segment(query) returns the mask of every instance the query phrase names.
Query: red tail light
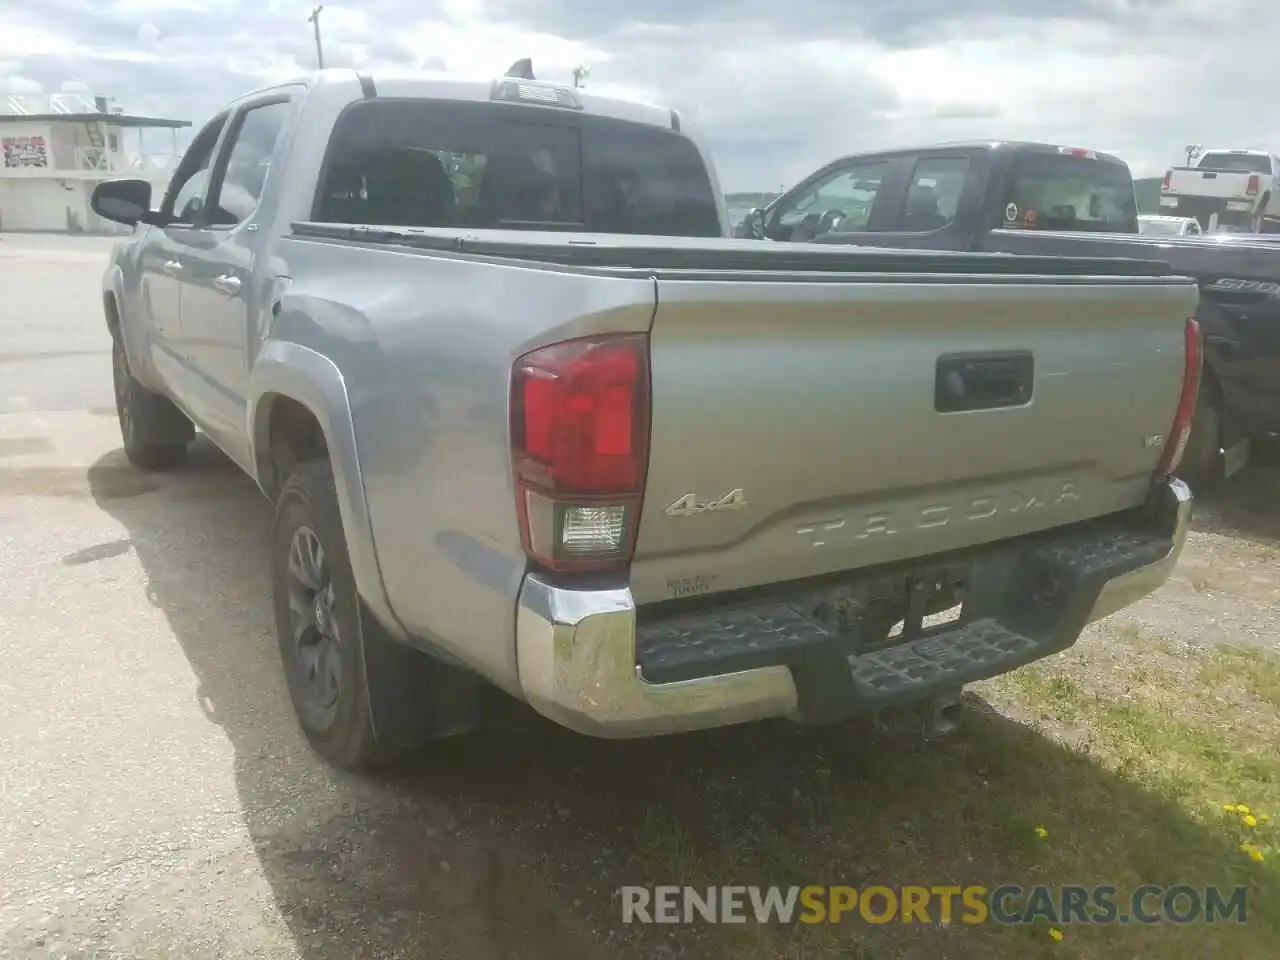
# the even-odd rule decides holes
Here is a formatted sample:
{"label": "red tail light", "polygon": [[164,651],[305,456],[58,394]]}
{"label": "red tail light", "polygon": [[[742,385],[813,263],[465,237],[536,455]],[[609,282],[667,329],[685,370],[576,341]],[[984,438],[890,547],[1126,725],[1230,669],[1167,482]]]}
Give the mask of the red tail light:
{"label": "red tail light", "polygon": [[510,401],[511,440],[518,513],[524,549],[533,561],[553,570],[616,568],[631,562],[648,464],[650,409],[648,340],[646,334],[622,334],[579,339],[553,344],[520,357],[513,367]]}
{"label": "red tail light", "polygon": [[1246,196],[1253,197],[1257,195],[1260,189],[1260,179],[1259,175],[1255,173],[1250,175],[1246,190]]}
{"label": "red tail light", "polygon": [[1172,170],[1166,170],[1162,183],[1162,192],[1168,192],[1170,188],[1171,182]]}
{"label": "red tail light", "polygon": [[1202,353],[1199,323],[1194,317],[1186,321],[1184,336],[1184,374],[1181,392],[1176,413],[1156,475],[1162,478],[1172,475],[1177,469],[1184,453],[1191,430],[1201,377]]}

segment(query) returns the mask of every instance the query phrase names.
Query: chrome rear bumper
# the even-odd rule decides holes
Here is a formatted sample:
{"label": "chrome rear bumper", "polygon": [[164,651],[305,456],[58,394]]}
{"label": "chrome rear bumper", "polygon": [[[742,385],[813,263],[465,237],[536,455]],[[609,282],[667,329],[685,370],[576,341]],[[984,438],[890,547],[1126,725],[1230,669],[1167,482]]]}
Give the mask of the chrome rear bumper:
{"label": "chrome rear bumper", "polygon": [[1094,603],[1088,621],[1094,622],[1138,601],[1156,590],[1166,582],[1176,565],[1186,541],[1193,507],[1193,496],[1188,486],[1180,480],[1173,479],[1164,484],[1152,504],[1154,525],[1163,532],[1167,530],[1172,542],[1167,554],[1158,561],[1121,574],[1107,581]]}
{"label": "chrome rear bumper", "polygon": [[[806,712],[793,667],[780,663],[665,683],[646,682],[638,662],[636,607],[629,589],[575,590],[556,587],[531,573],[522,586],[515,628],[520,687],[527,701],[542,714],[570,729],[598,737],[625,738],[672,733],[768,718],[803,719]],[[1051,536],[1037,548],[1036,562],[1088,564],[1066,596],[1054,598],[1044,610],[1044,631],[1014,630],[989,617],[953,632],[864,656],[831,661],[850,667],[850,699],[870,709],[893,700],[918,699],[1011,669],[1070,646],[1086,624],[1105,617],[1155,591],[1169,578],[1185,543],[1192,505],[1191,493],[1184,483],[1172,479],[1154,491],[1141,564],[1123,553],[1123,537],[1092,541],[1075,534],[1056,543]]]}

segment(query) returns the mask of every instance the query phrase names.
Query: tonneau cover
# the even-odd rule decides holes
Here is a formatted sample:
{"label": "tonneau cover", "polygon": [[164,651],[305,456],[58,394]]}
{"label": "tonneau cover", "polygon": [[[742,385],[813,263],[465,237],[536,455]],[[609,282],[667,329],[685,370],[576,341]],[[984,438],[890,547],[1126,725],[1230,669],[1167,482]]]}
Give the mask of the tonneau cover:
{"label": "tonneau cover", "polygon": [[797,272],[884,273],[1045,276],[1166,277],[1172,271],[1162,259],[1034,255],[898,249],[806,243],[766,245],[751,239],[662,237],[513,230],[478,231],[306,222],[292,224],[295,237],[404,246],[479,256],[519,259],[571,266],[648,270]]}

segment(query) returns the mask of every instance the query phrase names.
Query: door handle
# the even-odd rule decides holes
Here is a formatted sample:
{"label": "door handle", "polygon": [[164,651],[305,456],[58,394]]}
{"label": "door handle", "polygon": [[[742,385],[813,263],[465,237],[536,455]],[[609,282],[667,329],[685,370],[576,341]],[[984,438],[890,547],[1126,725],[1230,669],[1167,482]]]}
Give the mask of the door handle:
{"label": "door handle", "polygon": [[170,276],[176,276],[181,272],[182,266],[180,262],[175,260],[165,261],[162,267],[163,272]]}
{"label": "door handle", "polygon": [[1001,353],[944,355],[937,360],[935,383],[935,410],[946,413],[951,412],[987,410],[1020,406],[1030,402],[1034,386],[1034,358],[1029,351],[1010,351]]}
{"label": "door handle", "polygon": [[214,279],[214,285],[221,291],[229,296],[234,296],[238,294],[241,288],[241,281],[238,277],[231,275],[220,275]]}

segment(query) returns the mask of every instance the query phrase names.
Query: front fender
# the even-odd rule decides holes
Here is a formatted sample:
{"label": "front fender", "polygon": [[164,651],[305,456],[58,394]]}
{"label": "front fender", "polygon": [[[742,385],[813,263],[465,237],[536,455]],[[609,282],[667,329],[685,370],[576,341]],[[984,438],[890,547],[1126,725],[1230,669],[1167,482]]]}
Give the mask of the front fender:
{"label": "front fender", "polygon": [[260,453],[265,453],[268,444],[271,406],[276,397],[286,397],[305,406],[315,417],[324,434],[334,474],[337,498],[346,538],[351,566],[359,593],[374,615],[400,640],[406,632],[392,610],[387,597],[373,539],[352,414],[345,382],[340,370],[327,356],[291,342],[272,341],[263,347],[250,374],[248,395],[250,460],[255,466],[255,480],[266,493]]}
{"label": "front fender", "polygon": [[113,297],[118,307],[122,303],[124,282],[122,270],[113,252],[113,255],[102,278],[101,288],[104,299],[108,297]]}
{"label": "front fender", "polygon": [[[112,336],[119,336],[123,344],[131,374],[147,389],[161,393],[165,392],[163,380],[153,366],[151,347],[151,331],[144,315],[130,318],[133,306],[139,309],[136,268],[124,255],[125,245],[120,245],[114,250],[101,284],[105,313],[108,299],[113,302],[115,313],[114,319],[106,312],[105,321]],[[131,272],[134,285],[134,295],[132,304],[129,295],[129,279],[126,275],[126,267]]]}
{"label": "front fender", "polygon": [[118,261],[114,255],[103,276],[101,285],[104,311],[104,320],[113,338],[118,336],[122,338],[131,369],[137,371],[145,354],[145,344],[140,340],[141,334],[136,323],[131,326],[125,322],[126,309],[124,273]]}

